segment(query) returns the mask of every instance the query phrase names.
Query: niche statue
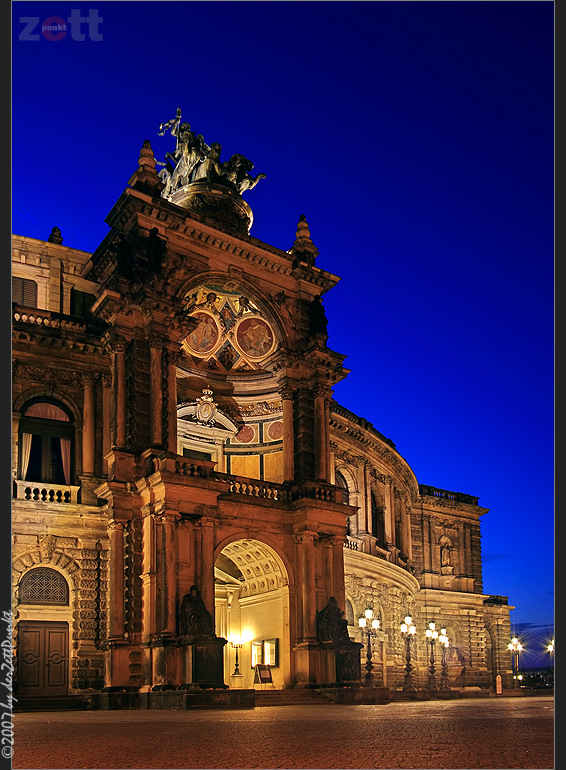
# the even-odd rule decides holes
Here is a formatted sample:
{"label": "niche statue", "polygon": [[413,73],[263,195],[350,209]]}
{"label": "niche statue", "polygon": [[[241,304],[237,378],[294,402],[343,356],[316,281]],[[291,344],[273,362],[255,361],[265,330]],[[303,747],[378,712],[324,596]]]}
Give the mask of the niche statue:
{"label": "niche statue", "polygon": [[337,643],[350,641],[347,628],[347,621],[344,617],[344,612],[339,609],[335,597],[331,596],[328,601],[328,603],[318,614],[318,634],[320,642],[332,642]]}
{"label": "niche statue", "polygon": [[215,636],[214,632],[212,616],[205,606],[204,602],[201,597],[199,589],[196,585],[192,585],[189,593],[184,596],[181,603],[180,622],[180,631],[182,636],[195,636],[211,638]]}

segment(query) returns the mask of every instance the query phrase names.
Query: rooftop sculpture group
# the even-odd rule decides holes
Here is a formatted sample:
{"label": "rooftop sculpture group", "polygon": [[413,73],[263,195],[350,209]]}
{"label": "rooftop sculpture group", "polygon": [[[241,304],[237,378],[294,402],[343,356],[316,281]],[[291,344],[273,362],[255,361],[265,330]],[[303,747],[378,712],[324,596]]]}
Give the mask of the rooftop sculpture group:
{"label": "rooftop sculpture group", "polygon": [[223,147],[218,143],[207,144],[201,134],[196,135],[191,129],[190,124],[182,121],[180,107],[174,118],[160,125],[158,133],[162,137],[168,130],[176,139],[176,147],[174,152],[165,154],[165,163],[157,162],[164,168],[158,173],[165,185],[161,196],[167,198],[180,189],[197,182],[226,186],[240,194],[252,188],[267,175],[261,173],[254,177],[250,173],[253,168],[253,163],[241,154],[235,154],[225,163],[219,159]]}

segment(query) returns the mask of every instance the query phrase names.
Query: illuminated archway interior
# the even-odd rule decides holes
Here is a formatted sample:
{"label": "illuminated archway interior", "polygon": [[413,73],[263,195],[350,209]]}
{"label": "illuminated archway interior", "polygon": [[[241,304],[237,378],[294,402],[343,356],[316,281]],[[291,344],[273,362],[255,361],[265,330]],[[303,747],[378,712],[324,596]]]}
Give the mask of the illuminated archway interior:
{"label": "illuminated archway interior", "polygon": [[[287,573],[281,560],[270,546],[253,539],[242,539],[231,543],[223,549],[215,563],[216,633],[230,641],[225,650],[226,683],[233,687],[249,688],[254,687],[254,665],[270,665],[273,686],[280,689],[290,682],[289,653],[289,601]],[[238,666],[236,670],[236,651],[238,655]]]}

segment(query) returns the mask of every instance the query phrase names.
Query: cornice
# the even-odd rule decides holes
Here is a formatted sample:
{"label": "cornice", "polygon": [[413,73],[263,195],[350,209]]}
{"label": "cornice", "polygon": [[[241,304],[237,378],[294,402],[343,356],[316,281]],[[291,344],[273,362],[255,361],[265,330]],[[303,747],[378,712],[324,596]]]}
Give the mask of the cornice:
{"label": "cornice", "polygon": [[[347,441],[352,441],[370,450],[385,464],[393,469],[404,483],[409,493],[410,500],[414,502],[418,497],[418,483],[410,467],[385,438],[368,423],[363,426],[359,425],[360,418],[358,418],[347,410],[342,410],[336,402],[332,402],[330,420],[330,426],[337,437],[341,434],[342,438]],[[339,417],[345,422],[333,418],[333,414]],[[367,452],[363,451],[363,458],[367,460]],[[357,425],[353,423],[353,419],[358,421]]]}
{"label": "cornice", "polygon": [[[233,232],[218,226],[212,226],[202,221],[198,214],[191,213],[163,199],[154,198],[137,190],[128,187],[122,194],[105,221],[117,231],[123,230],[132,217],[137,214],[158,221],[160,232],[168,237],[170,249],[175,250],[171,237],[175,234],[184,237],[188,237],[198,242],[221,250],[269,271],[303,280],[318,287],[322,294],[337,284],[340,278],[317,267],[305,267],[300,269],[300,276],[292,266],[292,256],[285,251],[265,243],[251,236]],[[100,247],[92,254],[95,259]]]}

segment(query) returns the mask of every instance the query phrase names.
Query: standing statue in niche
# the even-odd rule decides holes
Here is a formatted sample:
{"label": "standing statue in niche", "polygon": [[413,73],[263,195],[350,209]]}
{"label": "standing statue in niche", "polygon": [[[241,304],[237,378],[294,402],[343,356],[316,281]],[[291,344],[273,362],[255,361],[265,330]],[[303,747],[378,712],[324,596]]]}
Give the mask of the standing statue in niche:
{"label": "standing statue in niche", "polygon": [[189,593],[184,596],[181,603],[180,624],[180,631],[182,636],[191,636],[214,637],[213,619],[210,613],[207,609],[201,597],[199,589],[196,585],[192,585]]}
{"label": "standing statue in niche", "polygon": [[310,320],[310,330],[311,334],[322,334],[327,335],[327,320],[321,298],[318,294],[312,301],[309,306]]}
{"label": "standing statue in niche", "polygon": [[447,544],[443,544],[440,549],[441,563],[441,567],[447,567],[451,565],[450,548]]}
{"label": "standing statue in niche", "polygon": [[347,628],[347,621],[344,616],[344,612],[339,609],[336,598],[332,596],[328,599],[328,603],[318,614],[318,631],[319,641],[324,642],[333,642],[337,643],[346,641],[350,641]]}
{"label": "standing statue in niche", "polygon": [[149,233],[147,244],[146,253],[148,261],[148,269],[152,272],[157,273],[161,273],[162,261],[166,251],[166,244],[159,236],[159,232],[157,228],[152,228]]}

